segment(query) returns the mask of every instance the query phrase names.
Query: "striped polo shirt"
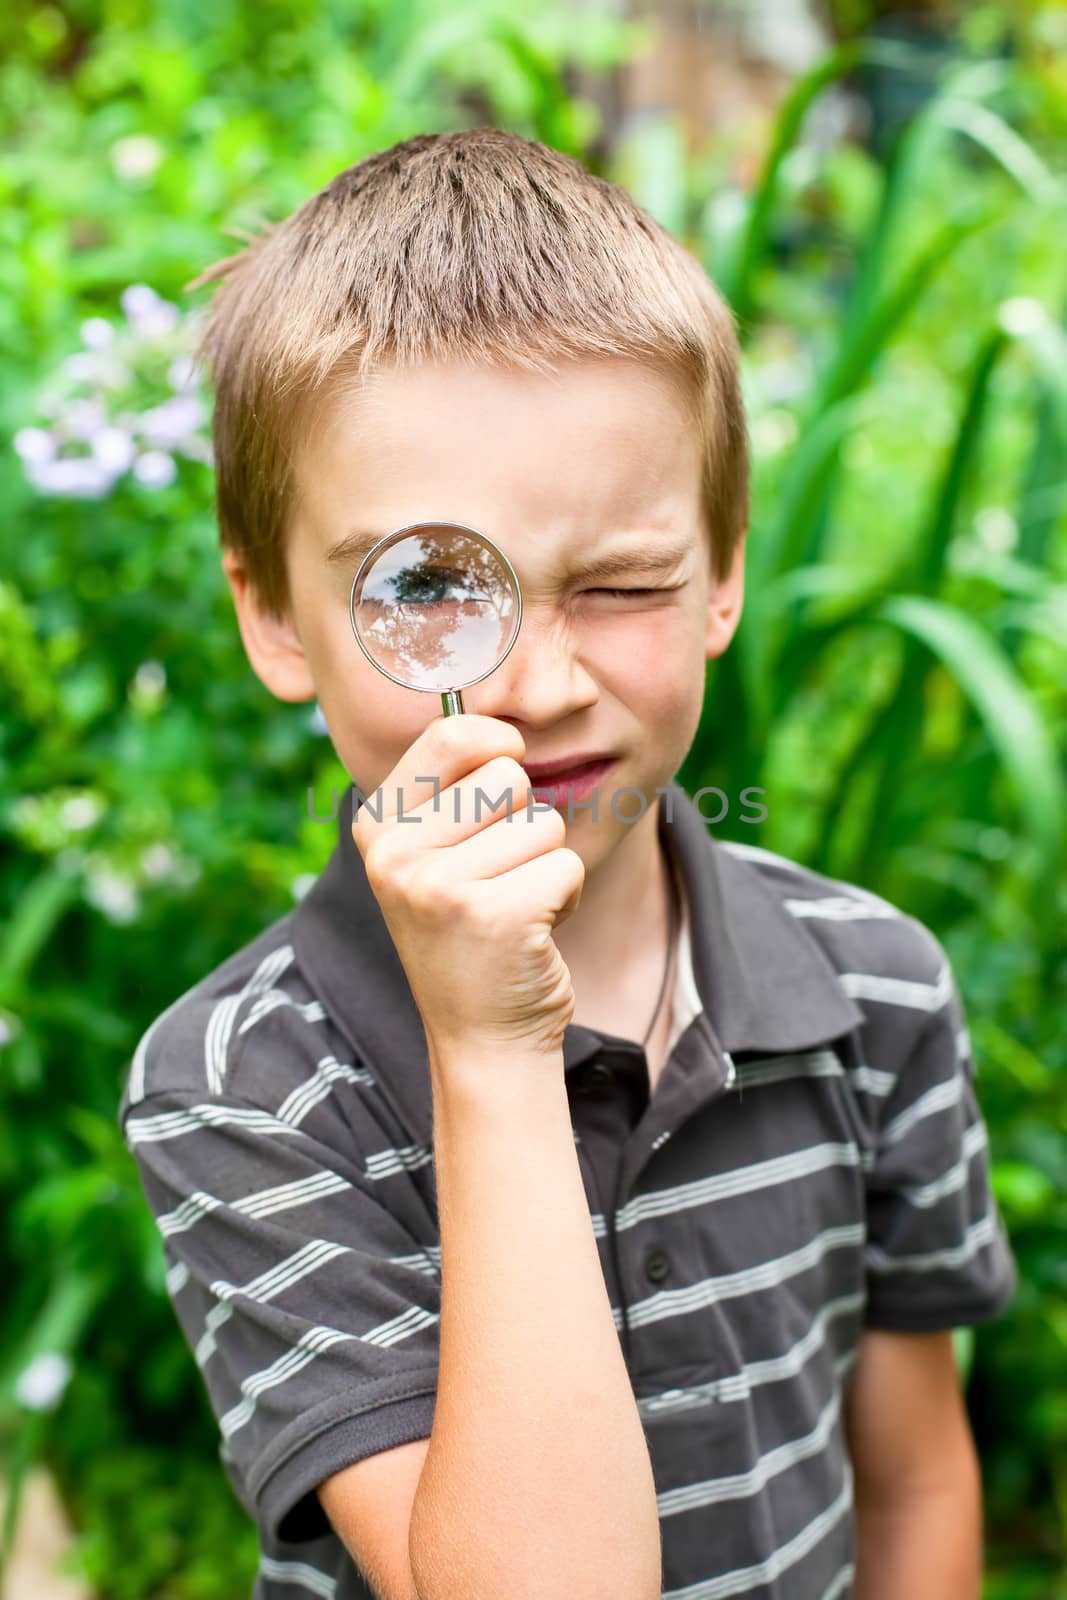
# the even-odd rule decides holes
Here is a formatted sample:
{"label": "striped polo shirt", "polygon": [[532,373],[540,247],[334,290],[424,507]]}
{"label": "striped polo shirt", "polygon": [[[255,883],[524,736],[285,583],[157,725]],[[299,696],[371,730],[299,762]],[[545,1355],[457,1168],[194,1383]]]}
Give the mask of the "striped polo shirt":
{"label": "striped polo shirt", "polygon": [[[651,1096],[645,1053],[635,1041],[572,1023],[562,1045],[575,1148],[609,1297],[649,1450],[661,1522],[663,1600],[835,1600],[850,1595],[855,1556],[852,1480],[841,1407],[863,1329],[944,1330],[995,1317],[1012,1298],[1018,1272],[989,1184],[989,1154],[961,997],[942,945],[922,923],[876,895],[754,846],[714,839],[694,800],[673,782],[658,801],[657,836],[685,894],[669,1053]],[[321,1508],[314,1487],[351,1462],[431,1433],[436,1393],[441,1276],[430,1076],[422,1022],[351,834],[353,786],[339,808],[337,849],[301,903],[176,1001],[139,1040],[118,1116],[165,1244],[168,1291],[219,1423],[221,1462],[258,1529],[262,1555],[253,1600],[375,1600]]]}

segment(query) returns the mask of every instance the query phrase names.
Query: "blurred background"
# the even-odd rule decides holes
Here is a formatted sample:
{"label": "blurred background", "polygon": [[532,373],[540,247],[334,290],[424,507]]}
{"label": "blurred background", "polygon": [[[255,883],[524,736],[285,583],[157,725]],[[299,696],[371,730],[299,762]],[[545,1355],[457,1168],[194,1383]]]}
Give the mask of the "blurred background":
{"label": "blurred background", "polygon": [[182,292],[198,272],[366,154],[417,133],[493,123],[556,146],[624,185],[697,254],[738,314],[755,463],[745,613],[732,649],[710,674],[703,724],[680,778],[685,787],[765,785],[769,816],[759,827],[728,814],[715,832],[777,850],[882,894],[921,918],[945,941],[966,1002],[998,1198],[1021,1269],[1019,1293],[1002,1319],[955,1336],[985,1480],[988,1600],[1063,1600],[1067,1593],[1067,976],[1064,767],[1067,702],[1067,10],[1061,5],[688,0],[544,0],[536,10],[497,0],[72,0],[15,4],[0,13],[0,823],[0,1450],[4,1600],[235,1600],[251,1591],[257,1540],[217,1464],[217,1428],[167,1300],[161,1245],[115,1123],[118,1097],[137,1038],[175,997],[294,904],[329,857],[336,829],[313,820],[347,784],[316,707],[275,703],[246,664],[217,555],[207,395],[188,358],[206,291]]}

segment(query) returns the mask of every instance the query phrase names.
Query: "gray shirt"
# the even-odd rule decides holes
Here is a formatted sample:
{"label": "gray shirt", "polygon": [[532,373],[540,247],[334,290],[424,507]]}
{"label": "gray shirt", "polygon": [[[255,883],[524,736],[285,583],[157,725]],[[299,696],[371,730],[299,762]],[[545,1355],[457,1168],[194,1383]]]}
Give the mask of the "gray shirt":
{"label": "gray shirt", "polygon": [[[855,1551],[852,1482],[841,1407],[862,1329],[943,1330],[992,1318],[1011,1300],[1018,1273],[989,1184],[989,1154],[961,997],[942,945],[920,921],[873,894],[756,847],[714,839],[693,800],[673,783],[658,804],[658,837],[685,893],[686,917],[668,1056],[651,1097],[645,1052],[634,1041],[572,1023],[563,1044],[574,1141],[605,1281],[651,1455],[661,1524],[664,1600],[834,1600],[850,1595]],[[314,1487],[349,1463],[430,1433],[435,1402],[441,1281],[430,1084],[423,1025],[350,832],[356,789],[340,805],[337,850],[302,902],[171,1005],[140,1039],[118,1114],[166,1248],[168,1290],[219,1422],[221,1459],[238,1497],[258,1525],[262,1554],[253,1600],[367,1600],[373,1593],[322,1512]]]}

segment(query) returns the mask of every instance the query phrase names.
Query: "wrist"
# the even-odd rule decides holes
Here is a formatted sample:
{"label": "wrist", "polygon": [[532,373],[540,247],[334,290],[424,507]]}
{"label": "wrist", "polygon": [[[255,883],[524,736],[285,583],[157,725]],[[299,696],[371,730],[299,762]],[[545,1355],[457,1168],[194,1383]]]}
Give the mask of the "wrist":
{"label": "wrist", "polygon": [[469,1101],[478,1104],[501,1102],[511,1104],[557,1098],[564,1085],[564,1067],[562,1043],[552,1048],[478,1038],[466,1040],[432,1040],[428,1038],[429,1069],[435,1104],[446,1100],[460,1104]]}

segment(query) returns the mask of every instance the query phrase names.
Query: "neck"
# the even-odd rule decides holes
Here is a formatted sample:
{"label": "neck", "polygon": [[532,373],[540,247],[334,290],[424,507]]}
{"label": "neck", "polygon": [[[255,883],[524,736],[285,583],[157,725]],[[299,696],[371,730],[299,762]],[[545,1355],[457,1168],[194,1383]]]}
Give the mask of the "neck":
{"label": "neck", "polygon": [[575,1021],[583,1021],[583,997],[586,1012],[602,1014],[612,1000],[618,1005],[624,992],[633,992],[643,1031],[661,984],[668,937],[670,897],[668,865],[657,836],[658,810],[650,807],[643,819],[629,828],[611,857],[597,870],[587,871],[578,908],[554,934],[555,942],[571,974],[576,1000]]}

